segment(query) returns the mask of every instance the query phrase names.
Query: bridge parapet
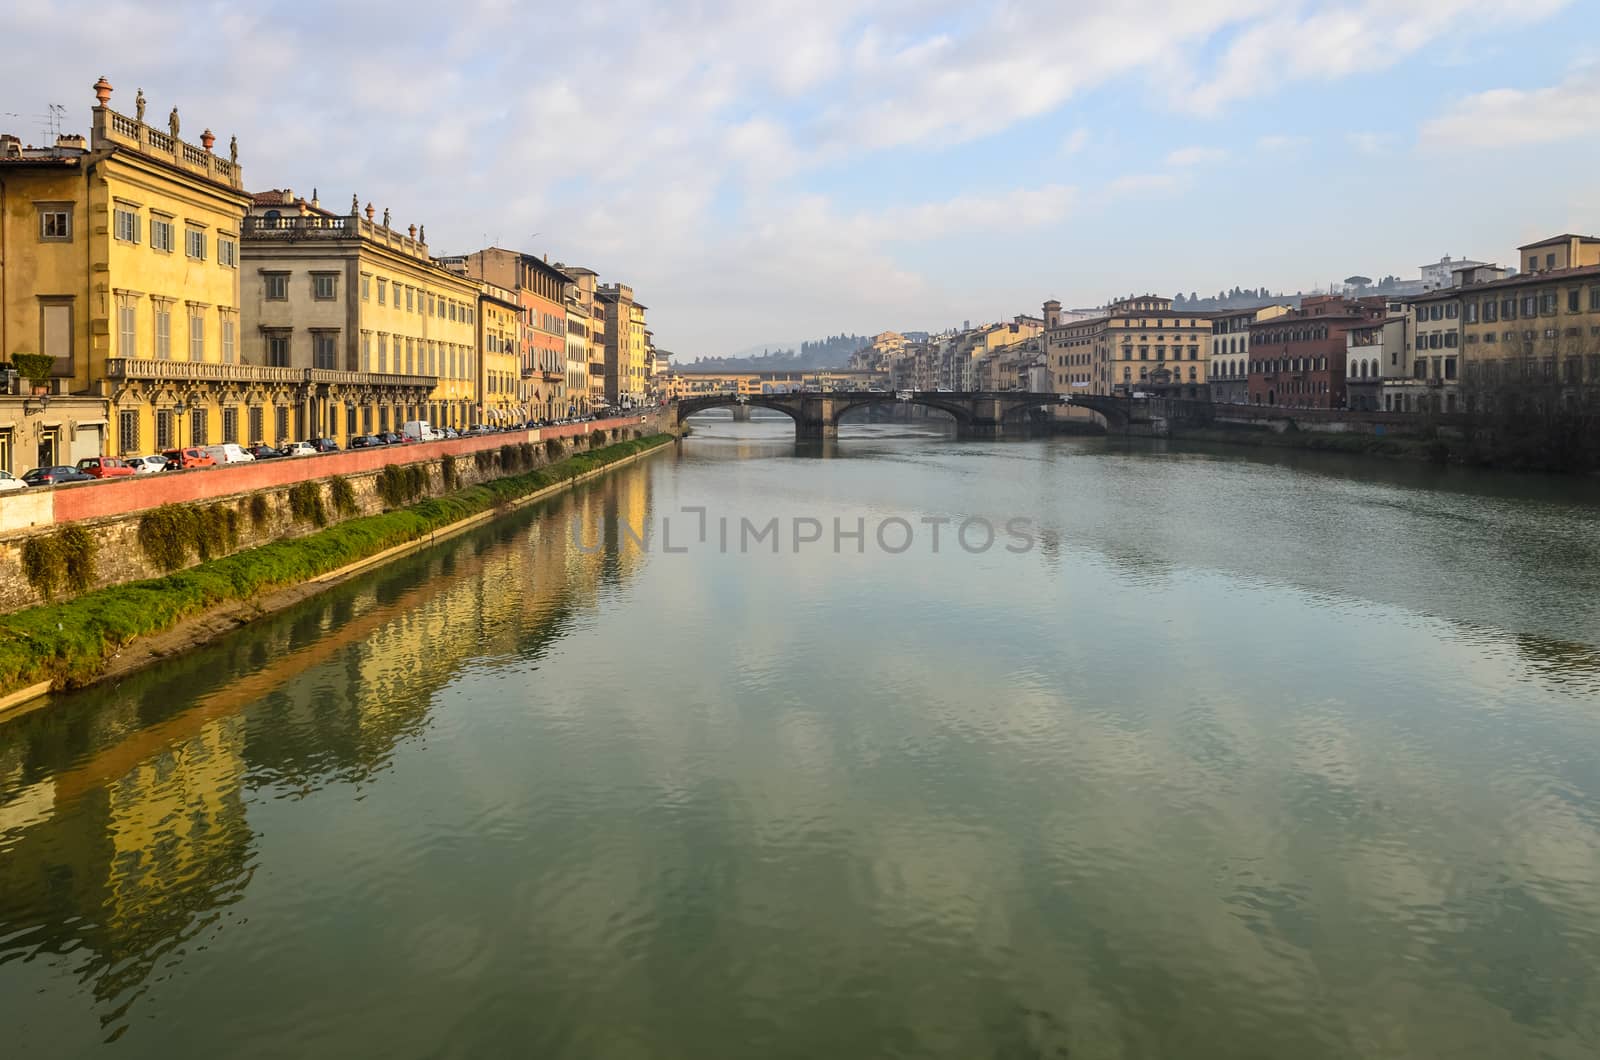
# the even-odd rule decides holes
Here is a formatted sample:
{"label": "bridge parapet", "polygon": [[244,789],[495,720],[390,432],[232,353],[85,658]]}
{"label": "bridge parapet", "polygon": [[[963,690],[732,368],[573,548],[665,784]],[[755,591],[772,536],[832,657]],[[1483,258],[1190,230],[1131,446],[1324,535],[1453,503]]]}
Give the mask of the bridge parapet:
{"label": "bridge parapet", "polygon": [[796,422],[797,439],[806,440],[836,436],[840,419],[849,411],[867,406],[900,403],[913,404],[942,411],[955,418],[959,438],[993,437],[1024,427],[1027,420],[1018,413],[1061,404],[1057,394],[1014,391],[964,392],[940,391],[904,391],[896,393],[864,391],[802,391],[779,394],[711,394],[679,399],[676,403],[678,423],[706,409],[721,407],[749,408],[760,407],[782,412]]}

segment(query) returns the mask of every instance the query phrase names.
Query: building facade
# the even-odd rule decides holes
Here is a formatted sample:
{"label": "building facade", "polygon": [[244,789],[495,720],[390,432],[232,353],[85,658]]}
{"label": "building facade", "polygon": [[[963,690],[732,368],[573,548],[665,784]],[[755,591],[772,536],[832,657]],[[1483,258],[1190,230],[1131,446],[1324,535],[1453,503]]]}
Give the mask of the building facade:
{"label": "building facade", "polygon": [[39,353],[51,358],[49,393],[0,399],[0,465],[12,471],[104,453],[136,454],[195,440],[242,440],[252,412],[275,397],[294,394],[303,381],[253,371],[243,363],[240,309],[240,231],[248,204],[235,144],[223,158],[212,151],[216,139],[207,129],[195,144],[181,138],[177,107],[161,129],[145,122],[142,92],[133,118],[109,108],[113,87],[103,79],[96,84],[90,137],[62,136],[50,148],[24,149],[14,136],[0,138],[0,356]]}
{"label": "building facade", "polygon": [[516,291],[523,310],[523,334],[521,344],[523,395],[527,418],[554,419],[567,416],[567,325],[566,290],[571,281],[564,272],[535,255],[492,246],[456,259],[468,276]]}
{"label": "building facade", "polygon": [[1272,319],[1290,311],[1287,305],[1268,305],[1259,307],[1221,311],[1213,316],[1208,371],[1211,400],[1218,403],[1245,404],[1249,402],[1248,383],[1250,325],[1259,321]]}
{"label": "building facade", "polygon": [[479,285],[478,315],[480,363],[473,423],[502,424],[523,419],[521,388],[521,337],[523,309],[515,291],[484,282]]}
{"label": "building facade", "polygon": [[1334,294],[1304,297],[1301,307],[1276,317],[1249,325],[1249,367],[1248,390],[1250,404],[1300,408],[1334,409],[1347,407],[1346,380],[1347,332],[1353,327],[1384,317],[1387,303],[1383,297],[1348,299]]}
{"label": "building facade", "polygon": [[645,321],[646,308],[635,301],[632,288],[625,284],[618,283],[598,286],[595,297],[603,307],[605,323],[605,397],[608,404],[619,406],[643,404],[645,400],[648,366],[646,362]]}
{"label": "building facade", "polygon": [[1172,311],[1170,298],[1151,295],[1114,301],[1102,316],[1073,320],[1056,305],[1045,305],[1045,319],[1059,322],[1046,329],[1046,354],[1057,393],[1128,395],[1158,383],[1174,388],[1173,395],[1199,399],[1205,392],[1212,325],[1209,313]]}
{"label": "building facade", "polygon": [[256,440],[279,441],[319,435],[347,444],[352,435],[395,429],[413,418],[460,428],[474,421],[478,395],[477,285],[435,263],[416,224],[397,231],[368,204],[364,216],[354,196],[349,213],[338,216],[319,209],[286,213],[264,202],[255,204],[243,225],[241,289],[244,361],[257,367],[302,375],[313,384],[298,402],[276,409],[276,422]]}

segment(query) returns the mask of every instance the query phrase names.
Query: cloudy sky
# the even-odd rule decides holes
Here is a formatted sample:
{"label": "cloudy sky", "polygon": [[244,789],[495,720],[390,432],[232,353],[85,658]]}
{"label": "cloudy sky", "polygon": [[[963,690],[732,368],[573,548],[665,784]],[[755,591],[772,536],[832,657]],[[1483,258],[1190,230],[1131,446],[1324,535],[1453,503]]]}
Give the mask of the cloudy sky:
{"label": "cloudy sky", "polygon": [[1355,273],[1415,275],[1417,264],[1448,254],[1507,261],[1515,244],[1565,230],[1600,229],[1600,5],[1591,0],[1101,0],[702,0],[552,4],[487,0],[259,5],[43,1],[8,11],[0,87],[0,126],[37,142],[47,103],[66,103],[69,127],[87,131],[92,82],[103,73],[117,88],[111,106],[130,113],[139,86],[159,120],[177,102],[187,139],[206,127],[237,137],[251,190],[288,186],[342,209],[354,193],[405,223],[425,223],[435,253],[459,253],[491,241],[590,266],[636,287],[661,345],[689,357],[849,331],[931,328],[1034,311],[1045,297],[1085,306],[1128,291],[1211,291],[1234,284],[1301,290]]}

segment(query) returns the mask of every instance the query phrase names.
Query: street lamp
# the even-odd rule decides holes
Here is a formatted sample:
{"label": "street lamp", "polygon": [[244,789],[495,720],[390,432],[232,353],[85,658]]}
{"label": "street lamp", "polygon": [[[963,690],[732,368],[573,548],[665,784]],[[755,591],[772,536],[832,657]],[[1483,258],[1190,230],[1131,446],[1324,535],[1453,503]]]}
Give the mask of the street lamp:
{"label": "street lamp", "polygon": [[183,419],[188,410],[181,398],[175,406],[174,411],[176,419],[175,428],[175,438],[176,448],[181,451],[182,447],[181,438]]}

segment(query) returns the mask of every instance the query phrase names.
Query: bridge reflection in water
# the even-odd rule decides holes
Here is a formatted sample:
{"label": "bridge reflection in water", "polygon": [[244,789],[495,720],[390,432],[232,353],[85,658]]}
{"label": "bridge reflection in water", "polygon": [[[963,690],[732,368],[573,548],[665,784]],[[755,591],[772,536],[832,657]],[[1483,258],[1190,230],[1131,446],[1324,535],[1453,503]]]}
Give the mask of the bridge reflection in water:
{"label": "bridge reflection in water", "polygon": [[836,437],[841,419],[850,412],[867,408],[901,403],[945,412],[955,420],[958,439],[976,439],[1028,433],[1044,410],[1063,404],[1059,394],[1017,391],[967,392],[931,391],[877,392],[865,391],[804,391],[787,393],[759,394],[720,393],[681,398],[676,403],[676,420],[680,424],[697,413],[718,407],[766,408],[785,414],[795,422],[796,438],[804,442]]}
{"label": "bridge reflection in water", "polygon": [[[272,799],[301,799],[331,784],[365,784],[387,769],[399,745],[425,732],[434,696],[466,666],[538,658],[609,590],[632,577],[645,552],[615,527],[648,523],[650,475],[612,475],[359,579],[202,650],[0,724],[0,968],[17,959],[64,961],[100,1006],[100,1026],[109,1040],[124,1033],[163,958],[203,944],[243,898],[256,866],[258,834],[249,819]],[[567,532],[573,520],[613,529],[578,549]]]}

